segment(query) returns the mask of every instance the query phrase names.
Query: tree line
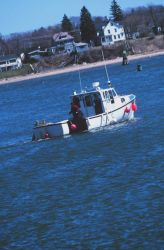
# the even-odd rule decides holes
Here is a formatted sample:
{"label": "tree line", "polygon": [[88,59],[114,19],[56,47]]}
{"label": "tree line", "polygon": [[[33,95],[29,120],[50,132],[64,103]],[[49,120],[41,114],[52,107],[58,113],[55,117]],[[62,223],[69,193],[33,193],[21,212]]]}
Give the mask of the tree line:
{"label": "tree line", "polygon": [[[61,22],[61,23],[54,26],[50,26],[47,28],[42,27],[39,29],[31,32],[19,33],[11,35],[7,38],[5,38],[0,35],[0,55],[4,54],[21,53],[25,49],[19,45],[24,40],[32,40],[42,37],[52,37],[54,33],[57,33],[61,31],[68,32],[75,37],[75,40],[90,43],[96,45],[100,45],[97,36],[97,32],[102,26],[106,25],[109,20],[112,20],[119,23],[123,24],[125,31],[130,34],[138,32],[140,35],[140,37],[148,36],[153,31],[156,35],[158,30],[157,28],[160,27],[162,32],[164,31],[164,5],[153,5],[146,7],[140,7],[131,9],[127,11],[123,11],[120,6],[116,0],[112,0],[112,1],[109,7],[109,17],[92,17],[88,9],[84,5],[82,8],[80,13],[79,22],[76,24],[72,22],[65,13]],[[36,46],[37,48],[37,41]]]}

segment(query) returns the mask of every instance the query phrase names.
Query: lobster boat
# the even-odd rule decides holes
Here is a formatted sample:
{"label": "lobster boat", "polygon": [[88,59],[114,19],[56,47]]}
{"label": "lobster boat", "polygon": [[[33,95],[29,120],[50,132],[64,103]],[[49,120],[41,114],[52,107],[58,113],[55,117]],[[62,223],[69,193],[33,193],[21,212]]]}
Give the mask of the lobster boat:
{"label": "lobster boat", "polygon": [[32,140],[35,141],[43,139],[58,138],[56,137],[68,135],[85,131],[91,131],[91,130],[111,125],[130,120],[134,118],[134,114],[137,109],[137,106],[135,102],[136,96],[132,94],[126,95],[119,95],[108,80],[108,84],[106,88],[101,88],[99,82],[94,82],[90,91],[82,90],[79,93],[75,92],[71,96],[71,105],[70,118],[59,122],[49,122],[43,121],[41,122],[37,121],[34,126]]}

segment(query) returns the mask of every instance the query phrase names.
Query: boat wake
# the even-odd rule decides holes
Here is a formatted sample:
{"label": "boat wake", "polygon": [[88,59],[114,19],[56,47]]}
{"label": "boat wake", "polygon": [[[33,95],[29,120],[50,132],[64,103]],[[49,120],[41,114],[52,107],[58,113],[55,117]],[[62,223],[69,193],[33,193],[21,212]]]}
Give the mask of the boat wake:
{"label": "boat wake", "polygon": [[75,136],[81,135],[85,133],[95,133],[101,131],[117,131],[121,129],[127,127],[125,126],[130,126],[130,125],[138,122],[138,121],[142,119],[139,117],[135,117],[133,120],[121,122],[122,123],[118,123],[111,125],[104,126],[97,128],[95,128],[89,131],[85,131],[83,132],[70,135],[66,135],[62,137],[50,138],[45,139],[41,139],[37,141],[32,141],[31,138],[30,138],[26,140],[21,140],[13,142],[5,143],[1,145],[0,146],[0,150],[1,150],[18,147],[21,146],[29,144],[48,141],[52,140],[67,139],[71,137],[77,135]]}
{"label": "boat wake", "polygon": [[11,142],[4,144],[0,145],[0,150],[9,149],[10,148],[14,148],[18,146],[22,146],[26,144],[31,144],[32,142],[30,139],[26,141],[20,141],[11,143]]}

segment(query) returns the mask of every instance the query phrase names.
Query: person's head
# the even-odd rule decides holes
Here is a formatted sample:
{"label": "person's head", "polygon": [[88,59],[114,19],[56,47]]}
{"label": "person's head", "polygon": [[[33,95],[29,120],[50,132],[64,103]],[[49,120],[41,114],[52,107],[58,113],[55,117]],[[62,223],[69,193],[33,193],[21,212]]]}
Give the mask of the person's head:
{"label": "person's head", "polygon": [[75,104],[73,104],[73,109],[74,111],[78,111],[79,110],[79,106]]}
{"label": "person's head", "polygon": [[79,104],[79,98],[76,96],[74,96],[73,99],[73,103],[78,104]]}

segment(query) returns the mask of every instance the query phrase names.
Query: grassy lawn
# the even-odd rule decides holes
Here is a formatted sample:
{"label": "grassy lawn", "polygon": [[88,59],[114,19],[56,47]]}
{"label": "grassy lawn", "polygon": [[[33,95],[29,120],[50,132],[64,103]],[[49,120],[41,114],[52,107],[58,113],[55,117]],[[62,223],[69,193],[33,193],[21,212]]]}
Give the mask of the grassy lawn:
{"label": "grassy lawn", "polygon": [[0,79],[4,79],[12,77],[21,76],[23,76],[29,74],[33,72],[30,66],[31,65],[25,64],[27,65],[23,65],[21,69],[12,70],[4,72],[0,72]]}

